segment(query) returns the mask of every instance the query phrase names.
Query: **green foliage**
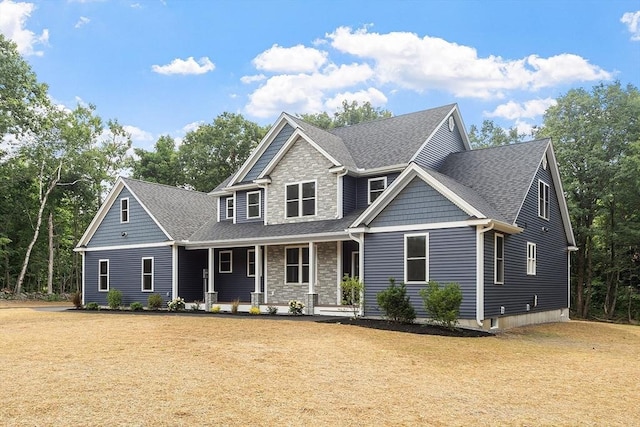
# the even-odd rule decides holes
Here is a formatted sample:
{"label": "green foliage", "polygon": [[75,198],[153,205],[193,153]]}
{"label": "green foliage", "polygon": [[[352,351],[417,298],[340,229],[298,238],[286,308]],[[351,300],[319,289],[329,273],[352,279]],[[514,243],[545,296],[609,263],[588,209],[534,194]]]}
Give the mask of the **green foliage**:
{"label": "green foliage", "polygon": [[143,304],[139,302],[132,302],[130,305],[130,309],[133,311],[142,311],[143,309]]}
{"label": "green foliage", "polygon": [[358,277],[352,277],[345,274],[343,278],[341,283],[342,295],[342,303],[345,305],[352,305],[354,317],[357,317],[361,303],[361,297],[364,290],[364,284],[360,281]]}
{"label": "green foliage", "polygon": [[290,300],[288,304],[289,308],[289,313],[295,315],[302,315],[305,305],[303,302],[296,300]]}
{"label": "green foliage", "polygon": [[171,311],[180,311],[184,310],[186,305],[184,299],[180,297],[177,297],[167,303],[168,310]]}
{"label": "green foliage", "polygon": [[519,134],[516,127],[512,127],[505,131],[506,130],[497,125],[491,120],[483,120],[480,130],[476,125],[471,125],[468,134],[471,147],[475,149],[506,145],[522,141],[527,135],[523,134]]}
{"label": "green foliage", "polygon": [[391,321],[403,323],[411,323],[415,320],[416,316],[415,310],[411,304],[410,299],[406,294],[406,286],[403,282],[396,286],[394,278],[389,278],[390,286],[376,295],[377,301],[380,308],[384,313],[385,317]]}
{"label": "green foliage", "polygon": [[59,302],[64,300],[64,299],[60,294],[54,293],[53,294],[49,294],[46,296],[46,300],[50,302]]}
{"label": "green foliage", "polygon": [[253,315],[259,315],[261,314],[260,309],[259,307],[252,306],[249,311],[250,314]]}
{"label": "green foliage", "polygon": [[152,310],[157,310],[161,308],[164,303],[164,301],[161,295],[156,293],[152,293],[154,294],[149,295],[147,301],[147,307]]}
{"label": "green foliage", "polygon": [[163,135],[157,141],[154,147],[156,151],[149,151],[139,148],[135,148],[134,151],[138,159],[131,161],[132,173],[132,178],[174,186],[180,186],[185,184],[185,177],[180,163],[178,151],[176,148],[174,139],[167,135]]}
{"label": "green foliage", "polygon": [[119,289],[111,288],[108,293],[107,296],[107,302],[108,306],[112,309],[119,309],[122,304],[122,293]]}
{"label": "green foliage", "polygon": [[191,310],[194,311],[200,311],[201,309],[201,304],[202,302],[198,300],[194,300],[191,306]]}
{"label": "green foliage", "polygon": [[85,307],[86,310],[99,310],[100,308],[99,304],[96,302],[90,302],[86,304]]}
{"label": "green foliage", "polygon": [[269,306],[267,307],[267,311],[269,315],[277,315],[278,311],[278,307],[269,305],[271,306]]}
{"label": "green foliage", "polygon": [[78,309],[82,307],[82,293],[78,291],[72,294],[72,302],[75,308]]}
{"label": "green foliage", "polygon": [[459,284],[455,283],[450,283],[441,288],[436,281],[429,281],[427,289],[422,289],[419,291],[424,303],[424,307],[434,322],[451,329],[456,327],[463,296]]}
{"label": "green foliage", "polygon": [[381,118],[388,118],[393,116],[390,111],[372,106],[370,102],[365,102],[360,106],[357,101],[348,102],[347,100],[343,100],[341,110],[335,112],[331,118],[328,113],[324,112],[316,114],[303,114],[297,115],[305,121],[323,129],[329,129],[366,122]]}
{"label": "green foliage", "polygon": [[240,301],[241,300],[237,299],[233,301],[231,307],[231,313],[233,314],[237,314],[239,309]]}

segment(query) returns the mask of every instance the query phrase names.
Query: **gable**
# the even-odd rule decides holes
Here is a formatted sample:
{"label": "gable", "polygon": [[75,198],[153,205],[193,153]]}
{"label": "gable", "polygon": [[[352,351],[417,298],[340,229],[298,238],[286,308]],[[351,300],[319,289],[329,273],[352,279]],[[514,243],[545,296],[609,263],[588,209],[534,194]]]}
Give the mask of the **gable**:
{"label": "gable", "polygon": [[[86,246],[93,247],[131,245],[164,242],[168,240],[167,236],[149,215],[136,198],[124,185],[113,199],[104,216]],[[129,201],[129,223],[120,223],[120,200],[127,197]]]}
{"label": "gable", "polygon": [[389,204],[370,222],[369,226],[374,227],[435,223],[457,221],[463,221],[469,219],[469,215],[432,187],[419,177],[415,176]]}
{"label": "gable", "polygon": [[284,126],[264,151],[244,177],[241,178],[241,182],[250,182],[257,178],[267,165],[270,163],[293,133],[295,129],[287,123]]}
{"label": "gable", "polygon": [[[460,152],[467,150],[461,132],[464,132],[456,121],[453,112],[440,125],[428,140],[414,156],[413,160],[422,167],[428,167],[437,170],[441,167],[446,157],[451,153]],[[451,120],[452,127],[450,127],[450,118]]]}

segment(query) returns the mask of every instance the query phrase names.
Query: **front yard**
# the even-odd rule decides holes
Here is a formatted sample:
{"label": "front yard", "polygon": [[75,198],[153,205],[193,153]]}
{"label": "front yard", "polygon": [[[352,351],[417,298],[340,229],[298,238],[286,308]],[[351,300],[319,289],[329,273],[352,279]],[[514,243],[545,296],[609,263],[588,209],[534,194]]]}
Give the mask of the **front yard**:
{"label": "front yard", "polygon": [[636,391],[640,377],[640,327],[577,322],[517,329],[493,338],[452,338],[374,330],[345,325],[283,320],[197,316],[145,316],[79,312],[45,312],[24,308],[0,308],[0,332],[1,424],[14,425],[437,425],[639,425]]}

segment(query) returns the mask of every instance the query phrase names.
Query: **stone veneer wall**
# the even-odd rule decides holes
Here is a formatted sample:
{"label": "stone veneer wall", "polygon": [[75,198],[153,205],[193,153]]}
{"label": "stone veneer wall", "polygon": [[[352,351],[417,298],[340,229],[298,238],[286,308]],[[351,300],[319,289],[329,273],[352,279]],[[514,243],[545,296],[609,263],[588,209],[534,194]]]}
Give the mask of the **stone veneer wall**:
{"label": "stone veneer wall", "polygon": [[[298,138],[269,175],[272,181],[267,192],[268,206],[267,220],[268,224],[275,224],[335,219],[337,212],[337,182],[336,175],[328,171],[334,165],[325,157],[306,141]],[[316,216],[285,218],[285,188],[286,184],[316,180]]]}
{"label": "stone veneer wall", "polygon": [[[306,303],[309,289],[308,284],[285,284],[285,269],[284,254],[285,246],[267,246],[267,266],[267,304],[287,304],[289,300],[295,299]],[[333,242],[323,242],[317,244],[317,280],[315,290],[318,295],[317,304],[322,305],[337,305],[337,244]]]}

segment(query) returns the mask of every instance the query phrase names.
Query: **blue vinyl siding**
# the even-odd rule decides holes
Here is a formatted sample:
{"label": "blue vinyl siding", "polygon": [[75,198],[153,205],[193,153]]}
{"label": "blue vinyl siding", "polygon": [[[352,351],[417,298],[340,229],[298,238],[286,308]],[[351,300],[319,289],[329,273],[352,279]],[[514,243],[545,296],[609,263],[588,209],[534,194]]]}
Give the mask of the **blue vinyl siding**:
{"label": "blue vinyl siding", "polygon": [[420,178],[416,177],[400,192],[371,223],[370,226],[386,226],[399,225],[432,223],[467,220],[469,216],[445,197],[430,186]]}
{"label": "blue vinyl siding", "polygon": [[[106,215],[87,245],[87,247],[93,248],[97,247],[141,244],[163,242],[169,240],[163,232],[137,201],[127,188],[123,188],[108,211]],[[120,223],[120,199],[129,197],[129,223]],[[126,236],[122,237],[124,232]]]}
{"label": "blue vinyl siding", "polygon": [[[262,190],[252,190],[250,191],[240,191],[236,193],[236,223],[259,222],[263,222],[264,208],[264,194]],[[247,219],[247,193],[255,191],[260,191],[261,194],[260,199],[260,218],[255,218]]]}
{"label": "blue vinyl siding", "polygon": [[[107,305],[107,292],[98,292],[98,264],[101,259],[109,259],[109,289],[117,289],[123,292],[123,305],[129,305],[136,301],[146,305],[148,296],[152,293],[159,293],[165,301],[171,299],[172,281],[172,248],[167,246],[152,248],[140,248],[85,252],[85,292],[84,299],[85,303],[96,302],[101,305]],[[142,270],[142,257],[154,257],[154,292],[141,292]]]}
{"label": "blue vinyl siding", "polygon": [[[429,230],[429,279],[435,281],[442,285],[452,282],[458,283],[463,291],[463,299],[460,318],[475,318],[476,281],[475,272],[476,253],[475,238],[475,227],[463,227],[450,229]],[[365,242],[365,315],[372,316],[381,316],[382,314],[377,305],[376,294],[389,286],[389,277],[395,278],[397,283],[401,283],[404,279],[404,236],[412,232],[390,232],[384,233],[366,234]],[[408,294],[419,318],[427,316],[419,293],[420,289],[426,288],[426,284],[422,285],[411,284],[407,286]]]}
{"label": "blue vinyl siding", "polygon": [[[253,247],[245,247],[243,248],[216,249],[214,252],[215,256],[215,289],[218,294],[218,301],[223,302],[231,302],[238,298],[242,302],[251,302],[251,293],[255,288],[255,277],[247,277],[247,253],[248,249],[253,249]],[[219,273],[219,251],[233,250],[232,261],[232,273]]]}
{"label": "blue vinyl siding", "polygon": [[[222,196],[224,197],[220,197],[219,201],[220,215],[220,221],[231,221],[234,219],[232,218],[227,219],[226,215],[227,211],[227,199],[232,198],[234,197],[232,196]],[[235,205],[234,208],[236,208]]]}
{"label": "blue vinyl siding", "polygon": [[380,178],[386,176],[387,178],[387,189],[399,175],[399,173],[391,173],[386,175],[371,176],[367,177],[361,177],[357,179],[357,197],[356,202],[357,204],[356,209],[362,209],[368,207],[368,180],[372,178]]}
{"label": "blue vinyl siding", "polygon": [[347,175],[342,178],[343,180],[343,215],[346,215],[358,208],[357,199],[357,186],[358,182],[357,178]]}
{"label": "blue vinyl siding", "polygon": [[438,130],[435,133],[431,139],[418,154],[414,160],[419,166],[431,168],[438,170],[447,156],[451,153],[456,152],[465,151],[464,143],[457,124],[452,133],[448,127],[448,120],[445,120]]}
{"label": "blue vinyl siding", "polygon": [[[554,186],[549,171],[540,167],[533,181],[517,219],[517,224],[525,230],[521,234],[505,235],[505,280],[503,285],[494,285],[494,238],[492,232],[486,234],[484,243],[485,257],[485,318],[499,317],[501,305],[505,307],[505,315],[521,314],[526,313],[526,304],[531,304],[531,312],[552,310],[568,307],[568,286],[567,243]],[[538,178],[550,185],[550,221],[538,217]],[[537,261],[536,275],[527,275],[526,265],[527,253],[527,242],[536,243]],[[534,295],[538,295],[538,307],[533,307]],[[543,227],[548,230],[543,232]]]}
{"label": "blue vinyl siding", "polygon": [[286,124],[280,132],[274,139],[254,165],[245,176],[242,182],[250,182],[257,178],[268,164],[276,155],[279,150],[294,132],[294,128],[287,124]]}
{"label": "blue vinyl siding", "polygon": [[200,301],[204,301],[205,284],[202,277],[203,269],[208,269],[208,250],[186,250],[182,247],[179,247],[178,254],[178,296],[182,297],[187,302]]}

